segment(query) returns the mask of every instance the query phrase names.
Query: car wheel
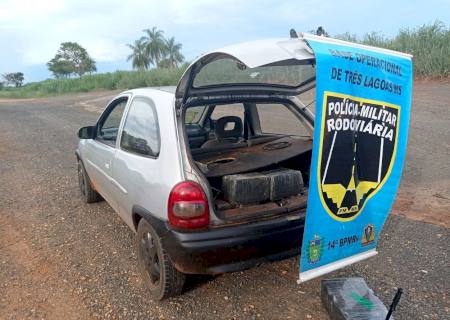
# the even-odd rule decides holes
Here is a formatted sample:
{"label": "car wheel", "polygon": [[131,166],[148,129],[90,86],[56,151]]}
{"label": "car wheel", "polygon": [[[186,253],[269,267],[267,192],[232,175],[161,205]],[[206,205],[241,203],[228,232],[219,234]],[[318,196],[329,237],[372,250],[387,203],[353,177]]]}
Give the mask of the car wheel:
{"label": "car wheel", "polygon": [[87,203],[92,203],[96,202],[100,200],[100,196],[92,187],[91,182],[84,168],[84,166],[81,160],[78,160],[78,164],[77,168],[79,187],[84,200]]}
{"label": "car wheel", "polygon": [[185,275],[177,270],[176,270],[162,245],[161,239],[151,225],[145,219],[141,219],[138,226],[136,237],[136,242],[138,257],[139,268],[146,284],[149,289],[152,296],[155,300],[162,300],[169,297],[178,295],[181,293],[185,280]]}

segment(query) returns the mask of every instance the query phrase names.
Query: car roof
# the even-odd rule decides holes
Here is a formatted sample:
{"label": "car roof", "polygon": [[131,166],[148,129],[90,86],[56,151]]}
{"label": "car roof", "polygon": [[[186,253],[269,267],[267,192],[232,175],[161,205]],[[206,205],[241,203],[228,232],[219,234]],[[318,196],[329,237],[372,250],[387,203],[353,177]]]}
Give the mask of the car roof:
{"label": "car roof", "polygon": [[176,86],[162,86],[158,87],[153,87],[152,89],[160,90],[163,91],[174,94],[176,90]]}
{"label": "car roof", "polygon": [[173,96],[175,92],[176,88],[176,86],[160,86],[158,87],[145,87],[127,90],[127,91],[120,93],[123,94],[130,93],[134,95],[137,94],[147,95],[153,93],[151,92],[157,91],[169,94],[171,96]]}

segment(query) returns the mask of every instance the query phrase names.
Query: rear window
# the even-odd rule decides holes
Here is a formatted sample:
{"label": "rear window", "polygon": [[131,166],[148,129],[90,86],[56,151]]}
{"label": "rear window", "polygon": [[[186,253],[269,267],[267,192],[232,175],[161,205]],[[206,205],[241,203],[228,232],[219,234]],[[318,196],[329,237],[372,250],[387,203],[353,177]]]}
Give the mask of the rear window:
{"label": "rear window", "polygon": [[315,71],[313,66],[309,64],[301,64],[296,60],[289,60],[284,62],[288,65],[275,65],[252,68],[248,68],[243,64],[235,59],[227,58],[222,58],[211,62],[205,65],[194,78],[193,87],[198,88],[218,85],[231,84],[258,84],[279,85],[293,87],[297,87],[310,80],[315,77]]}

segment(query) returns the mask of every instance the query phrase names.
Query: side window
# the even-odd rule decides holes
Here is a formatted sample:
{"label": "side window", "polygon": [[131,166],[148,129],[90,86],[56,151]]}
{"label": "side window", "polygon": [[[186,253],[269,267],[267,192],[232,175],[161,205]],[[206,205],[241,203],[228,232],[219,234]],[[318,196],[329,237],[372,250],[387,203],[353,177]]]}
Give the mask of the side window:
{"label": "side window", "polygon": [[142,155],[156,157],[159,155],[160,149],[160,137],[158,121],[155,107],[150,99],[142,97],[135,97],[132,102],[124,125],[120,144],[121,148],[130,152]]}
{"label": "side window", "polygon": [[256,106],[260,122],[261,132],[264,134],[279,134],[303,136],[311,136],[311,131],[306,124],[297,118],[285,105],[279,104],[257,104]]}
{"label": "side window", "polygon": [[127,102],[128,98],[120,98],[117,100],[112,102],[110,106],[112,106],[112,110],[110,110],[106,117],[102,119],[99,125],[97,135],[97,139],[101,140],[107,144],[114,146],[116,142],[119,128],[120,124]]}

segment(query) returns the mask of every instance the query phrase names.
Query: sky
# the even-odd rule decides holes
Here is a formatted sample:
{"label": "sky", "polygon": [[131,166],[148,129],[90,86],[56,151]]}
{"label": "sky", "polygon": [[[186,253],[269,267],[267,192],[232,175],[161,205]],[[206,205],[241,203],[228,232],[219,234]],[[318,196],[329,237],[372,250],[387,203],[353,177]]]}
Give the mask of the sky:
{"label": "sky", "polygon": [[85,47],[97,63],[98,72],[105,72],[131,69],[131,63],[125,60],[131,51],[125,44],[132,43],[143,35],[141,30],[155,26],[164,31],[167,37],[173,36],[183,45],[182,52],[188,61],[208,51],[234,43],[273,37],[288,37],[290,28],[294,28],[298,31],[310,31],[322,25],[331,36],[347,32],[361,36],[372,31],[380,32],[386,36],[394,36],[400,28],[412,28],[439,20],[450,26],[450,0],[379,0],[375,1],[349,0],[255,0],[114,0],[0,0],[0,74],[20,71],[24,73],[26,82],[37,81],[53,77],[47,70],[46,64],[55,54],[61,42],[74,41]]}

